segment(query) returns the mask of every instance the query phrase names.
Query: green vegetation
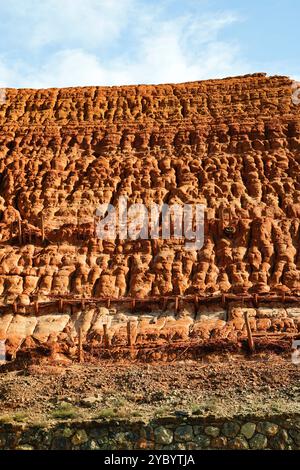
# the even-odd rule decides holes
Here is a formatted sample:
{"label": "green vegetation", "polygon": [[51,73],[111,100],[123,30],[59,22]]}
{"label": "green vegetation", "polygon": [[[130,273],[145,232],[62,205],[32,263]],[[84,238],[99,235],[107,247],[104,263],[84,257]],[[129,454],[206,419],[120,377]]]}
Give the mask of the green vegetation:
{"label": "green vegetation", "polygon": [[170,411],[168,407],[166,406],[159,408],[155,411],[154,416],[157,417],[162,417],[166,415],[169,415],[170,413]]}
{"label": "green vegetation", "polygon": [[103,409],[97,413],[96,419],[99,418],[114,418],[118,416],[117,414],[117,410],[114,408],[105,408]]}
{"label": "green vegetation", "polygon": [[77,418],[81,415],[80,414],[76,408],[72,405],[68,403],[62,403],[58,405],[58,406],[52,413],[52,417],[56,419],[73,419]]}
{"label": "green vegetation", "polygon": [[20,412],[18,412],[14,414],[9,414],[1,416],[0,417],[0,423],[5,423],[16,422],[20,423],[25,422],[28,420],[28,416],[26,413]]}

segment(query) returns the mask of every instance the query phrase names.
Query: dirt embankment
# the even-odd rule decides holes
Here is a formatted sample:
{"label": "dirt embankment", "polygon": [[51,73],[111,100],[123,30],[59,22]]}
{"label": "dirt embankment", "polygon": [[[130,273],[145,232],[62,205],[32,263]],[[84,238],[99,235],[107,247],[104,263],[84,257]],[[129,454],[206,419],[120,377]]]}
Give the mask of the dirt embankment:
{"label": "dirt embankment", "polygon": [[258,354],[252,359],[228,353],[222,356],[210,355],[198,361],[181,361],[174,363],[144,364],[126,360],[115,362],[101,361],[95,364],[59,366],[49,365],[33,365],[14,371],[0,373],[0,405],[1,419],[21,421],[55,421],[63,418],[70,419],[120,416],[125,417],[149,417],[172,414],[176,412],[203,415],[229,416],[238,413],[264,415],[271,413],[299,412],[300,394],[299,384],[300,372],[299,368],[291,363],[289,355]]}

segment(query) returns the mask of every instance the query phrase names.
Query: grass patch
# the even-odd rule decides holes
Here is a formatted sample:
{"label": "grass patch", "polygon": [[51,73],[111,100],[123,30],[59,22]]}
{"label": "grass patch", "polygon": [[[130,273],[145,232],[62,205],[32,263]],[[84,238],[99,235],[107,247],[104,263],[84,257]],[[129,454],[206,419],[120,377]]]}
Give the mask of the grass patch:
{"label": "grass patch", "polygon": [[42,420],[44,419],[38,420],[39,419],[35,420],[34,420],[30,423],[33,428],[43,428],[47,426],[48,422],[47,420]]}
{"label": "grass patch", "polygon": [[97,417],[95,418],[113,418],[117,417],[117,410],[113,408],[107,408],[100,410],[98,414],[97,412]]}
{"label": "grass patch", "polygon": [[117,408],[121,408],[125,406],[127,402],[124,398],[117,398],[113,401],[114,409]]}
{"label": "grass patch", "polygon": [[136,410],[132,412],[131,415],[133,417],[141,417],[144,415],[139,411]]}
{"label": "grass patch", "polygon": [[20,412],[18,413],[16,413],[13,417],[14,421],[19,422],[21,423],[26,421],[28,419],[28,415],[24,413]]}
{"label": "grass patch", "polygon": [[13,417],[8,415],[2,415],[4,416],[0,416],[0,423],[5,424],[11,422],[13,419]]}
{"label": "grass patch", "polygon": [[19,423],[26,422],[28,418],[28,415],[25,413],[19,412],[17,413],[0,416],[0,423],[6,424],[5,423],[17,422]]}
{"label": "grass patch", "polygon": [[197,405],[193,405],[191,409],[193,415],[201,415],[203,412],[203,408],[199,405],[195,404]]}
{"label": "grass patch", "polygon": [[162,417],[170,414],[170,412],[169,408],[165,406],[165,407],[158,408],[155,412],[154,415],[156,417]]}
{"label": "grass patch", "polygon": [[105,408],[99,411],[95,417],[95,419],[100,419],[107,418],[105,419],[120,418],[126,418],[133,414],[129,411],[129,410],[123,407],[123,408],[116,407],[110,408]]}
{"label": "grass patch", "polygon": [[78,417],[79,417],[79,413],[77,409],[71,404],[67,403],[62,403],[51,413],[52,417],[56,419],[74,419]]}

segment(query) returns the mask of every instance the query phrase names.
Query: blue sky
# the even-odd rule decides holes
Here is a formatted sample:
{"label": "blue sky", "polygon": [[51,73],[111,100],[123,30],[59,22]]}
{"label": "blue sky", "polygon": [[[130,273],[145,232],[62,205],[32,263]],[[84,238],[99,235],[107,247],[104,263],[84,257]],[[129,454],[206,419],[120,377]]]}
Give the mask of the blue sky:
{"label": "blue sky", "polygon": [[261,72],[272,74],[288,75],[300,79],[299,45],[300,41],[300,0],[251,0],[35,0],[0,0],[0,86],[37,88],[94,85],[120,85],[124,84],[181,82]]}

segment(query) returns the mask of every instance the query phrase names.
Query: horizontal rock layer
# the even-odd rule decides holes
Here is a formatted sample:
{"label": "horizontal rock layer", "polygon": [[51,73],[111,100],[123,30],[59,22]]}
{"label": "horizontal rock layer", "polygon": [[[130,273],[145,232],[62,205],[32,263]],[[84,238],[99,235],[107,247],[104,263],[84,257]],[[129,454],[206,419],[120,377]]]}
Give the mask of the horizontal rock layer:
{"label": "horizontal rock layer", "polygon": [[[286,333],[300,335],[300,308],[287,304],[276,305],[264,304],[257,307],[242,305],[238,302],[230,302],[227,309],[217,304],[208,305],[197,308],[191,303],[187,303],[174,315],[175,306],[173,302],[169,302],[164,310],[157,304],[153,304],[147,313],[143,310],[132,312],[129,305],[107,308],[100,305],[91,305],[84,308],[66,305],[63,312],[59,312],[53,305],[43,308],[39,315],[20,312],[7,311],[0,316],[0,340],[6,340],[6,352],[13,357],[20,348],[36,348],[43,345],[53,351],[53,359],[60,357],[60,352],[65,352],[69,356],[76,356],[80,331],[82,341],[90,347],[102,345],[102,347],[114,346],[123,348],[130,344],[138,347],[146,343],[150,346],[167,345],[174,341],[188,342],[194,340],[198,342],[225,340],[233,343],[247,336],[244,313],[247,312],[252,333]],[[107,337],[104,336],[104,325],[106,325]],[[60,348],[59,344],[65,344],[64,349]]]}

